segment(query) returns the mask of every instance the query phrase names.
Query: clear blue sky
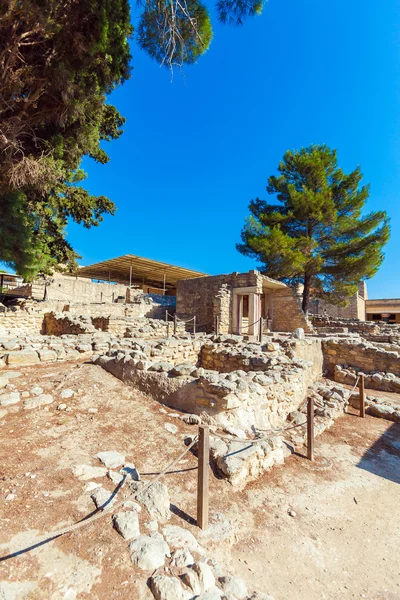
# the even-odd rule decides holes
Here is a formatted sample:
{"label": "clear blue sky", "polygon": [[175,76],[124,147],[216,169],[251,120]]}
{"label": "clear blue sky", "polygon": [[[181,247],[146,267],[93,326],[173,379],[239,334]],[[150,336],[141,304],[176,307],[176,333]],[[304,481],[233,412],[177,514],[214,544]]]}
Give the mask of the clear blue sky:
{"label": "clear blue sky", "polygon": [[68,239],[82,256],[83,265],[128,253],[136,254],[214,274],[252,269],[257,264],[235,250],[250,199],[264,196],[267,177],[272,174],[285,151],[314,143],[325,143],[337,149],[341,168],[348,171],[360,165],[365,179],[372,187],[367,210],[386,209],[391,218],[392,238],[386,249],[386,258],[378,274],[368,284],[370,297],[400,297],[399,259],[400,255],[400,5],[399,0],[337,0],[329,2],[318,0],[270,0],[265,6],[262,16],[251,19],[240,29],[219,25],[213,14],[214,39],[209,50],[194,67],[185,67],[183,75],[176,73],[172,82],[168,70],[151,61],[133,43],[132,48],[134,69],[130,81],[113,93],[111,100],[127,119],[124,136],[106,146],[111,159],[106,167],[85,159],[84,167],[89,175],[85,185],[92,193],[108,195],[118,206],[115,217],[107,217],[99,228],[88,231],[74,224],[68,227]]}

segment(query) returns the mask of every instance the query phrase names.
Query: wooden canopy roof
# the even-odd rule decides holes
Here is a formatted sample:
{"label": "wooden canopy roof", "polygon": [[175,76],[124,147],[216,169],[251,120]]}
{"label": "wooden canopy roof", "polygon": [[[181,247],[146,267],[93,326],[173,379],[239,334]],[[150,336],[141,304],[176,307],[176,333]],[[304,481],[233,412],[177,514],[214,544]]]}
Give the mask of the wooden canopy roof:
{"label": "wooden canopy roof", "polygon": [[178,280],[187,279],[206,276],[206,274],[165,263],[133,255],[129,254],[80,268],[74,275],[93,279],[121,283],[126,285],[133,284],[147,285],[153,287],[168,290],[175,287]]}

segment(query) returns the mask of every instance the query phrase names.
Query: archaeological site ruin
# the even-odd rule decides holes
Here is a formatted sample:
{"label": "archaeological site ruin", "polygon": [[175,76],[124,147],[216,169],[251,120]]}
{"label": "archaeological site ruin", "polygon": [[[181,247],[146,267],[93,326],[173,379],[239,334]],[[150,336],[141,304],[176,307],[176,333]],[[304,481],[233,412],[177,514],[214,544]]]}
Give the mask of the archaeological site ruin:
{"label": "archaeological site ruin", "polygon": [[[288,472],[322,480],[343,448],[335,433],[345,426],[356,432],[361,427],[397,427],[400,417],[400,301],[368,301],[364,284],[344,314],[314,300],[312,313],[306,316],[293,289],[256,271],[212,276],[129,255],[80,269],[76,275],[55,274],[28,285],[3,275],[0,320],[0,417],[4,454],[8,452],[2,480],[4,528],[1,536],[3,598],[48,598],[101,598],[96,586],[117,555],[118,568],[102,582],[102,597],[165,600],[260,599],[285,597],[273,575],[263,578],[268,552],[255,564],[251,557],[259,531],[265,545],[272,534],[268,516],[284,502],[278,491],[267,502],[258,495],[271,489],[276,476],[283,490]],[[286,494],[285,515],[293,521],[307,509],[294,507]],[[33,560],[41,584],[24,572]],[[50,577],[58,560],[65,576]],[[322,458],[320,446],[329,442],[329,458]],[[358,492],[354,492],[349,514],[356,509]],[[240,537],[246,540],[246,554],[240,554]],[[229,557],[238,544],[235,566]],[[385,450],[387,457],[394,457],[395,447]]]}

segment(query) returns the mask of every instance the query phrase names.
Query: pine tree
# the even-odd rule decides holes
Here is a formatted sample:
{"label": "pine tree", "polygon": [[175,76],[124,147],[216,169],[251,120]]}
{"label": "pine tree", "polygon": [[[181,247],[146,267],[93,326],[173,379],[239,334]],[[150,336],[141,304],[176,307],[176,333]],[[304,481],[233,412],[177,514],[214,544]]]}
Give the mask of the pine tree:
{"label": "pine tree", "polygon": [[236,248],[245,255],[256,258],[262,264],[261,271],[269,276],[293,286],[303,285],[302,307],[304,312],[308,311],[310,294],[336,304],[345,304],[347,298],[356,292],[359,281],[370,278],[376,273],[384,258],[382,249],[390,237],[389,221],[385,211],[380,211],[364,214],[363,210],[369,195],[369,186],[361,185],[362,175],[359,168],[346,175],[338,166],[336,152],[325,145],[314,145],[295,151],[287,151],[278,167],[279,175],[268,178],[267,193],[275,196],[279,204],[271,204],[258,198],[250,203],[249,208],[251,213],[241,233],[242,242]]}

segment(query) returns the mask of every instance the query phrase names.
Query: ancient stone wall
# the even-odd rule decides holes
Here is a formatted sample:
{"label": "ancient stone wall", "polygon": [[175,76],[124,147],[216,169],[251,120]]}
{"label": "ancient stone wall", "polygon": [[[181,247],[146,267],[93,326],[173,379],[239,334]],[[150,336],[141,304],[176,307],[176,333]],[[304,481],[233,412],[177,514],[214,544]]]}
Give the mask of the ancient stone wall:
{"label": "ancient stone wall", "polygon": [[262,278],[257,271],[250,271],[246,273],[235,273],[224,275],[196,278],[177,282],[176,311],[179,318],[188,319],[196,315],[197,323],[209,332],[214,330],[216,316],[219,315],[222,327],[221,332],[227,333],[230,326],[232,296],[231,289],[258,286],[258,292],[262,293]]}
{"label": "ancient stone wall", "polygon": [[[232,329],[231,321],[233,297],[232,290],[236,288],[254,288],[257,294],[262,294],[264,278],[258,271],[253,270],[246,273],[233,273],[229,275],[222,275],[181,281],[177,283],[177,315],[183,319],[189,319],[195,315],[199,324],[205,326],[208,333],[215,329],[215,319],[218,314],[220,321],[220,333],[229,333]],[[290,332],[297,328],[301,327],[307,332],[312,331],[312,326],[305,316],[298,301],[291,288],[283,287],[282,288],[268,289],[268,297],[272,305],[273,318],[270,327],[274,331]]]}
{"label": "ancient stone wall", "polygon": [[125,299],[127,286],[122,284],[96,283],[91,281],[90,279],[82,278],[55,273],[54,275],[42,280],[35,281],[32,290],[35,298],[39,300],[58,300],[66,302],[77,301],[88,303],[106,303],[110,304],[114,302],[119,298]]}
{"label": "ancient stone wall", "polygon": [[354,295],[348,298],[348,304],[345,306],[341,306],[335,305],[320,299],[315,298],[311,299],[310,304],[309,312],[315,314],[322,315],[326,312],[327,315],[334,318],[345,319],[357,319],[365,321],[366,317],[366,310],[367,290],[365,282],[360,282],[358,290]]}
{"label": "ancient stone wall", "polygon": [[349,340],[344,340],[329,339],[321,341],[324,355],[324,367],[330,375],[334,375],[335,365],[345,365],[356,368],[366,373],[383,372],[393,373],[395,375],[400,375],[400,353],[387,351],[367,342],[359,343],[355,343]]}
{"label": "ancient stone wall", "polygon": [[273,312],[272,331],[291,332],[298,328],[303,328],[305,332],[312,332],[312,326],[301,309],[300,302],[290,287],[280,289],[274,290],[272,296]]}
{"label": "ancient stone wall", "polygon": [[43,319],[43,312],[39,310],[33,312],[29,312],[25,310],[18,309],[14,311],[10,310],[0,313],[0,334],[10,331],[14,331],[16,335],[21,332],[24,333],[30,332],[34,333],[41,331]]}

